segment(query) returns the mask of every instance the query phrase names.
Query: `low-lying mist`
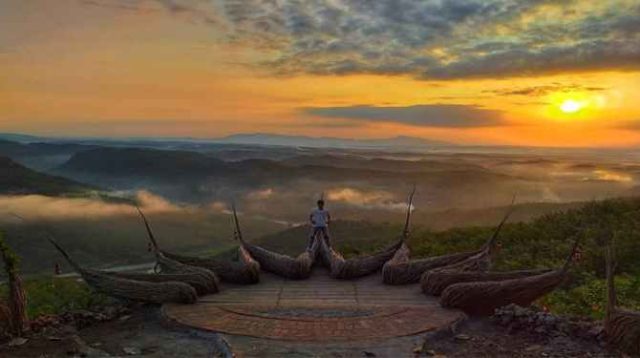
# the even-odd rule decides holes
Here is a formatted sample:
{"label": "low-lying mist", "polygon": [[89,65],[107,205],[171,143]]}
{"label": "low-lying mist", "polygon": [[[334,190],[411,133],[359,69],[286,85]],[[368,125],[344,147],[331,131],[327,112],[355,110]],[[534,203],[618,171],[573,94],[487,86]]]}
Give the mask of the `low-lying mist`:
{"label": "low-lying mist", "polygon": [[[416,229],[440,230],[460,226],[493,225],[500,221],[513,197],[517,195],[517,209],[511,220],[518,221],[529,220],[542,214],[579,206],[587,200],[639,195],[640,166],[632,161],[599,156],[595,153],[576,155],[554,155],[499,153],[441,153],[380,155],[334,151],[302,155],[278,156],[270,159],[235,161],[234,171],[228,173],[219,162],[211,169],[203,155],[193,158],[183,153],[168,163],[184,165],[181,170],[172,170],[170,176],[158,178],[164,171],[163,153],[154,153],[155,168],[163,168],[149,173],[132,163],[138,174],[132,177],[126,169],[112,176],[108,166],[101,167],[98,173],[79,165],[71,172],[55,173],[79,181],[92,176],[96,181],[87,184],[109,183],[102,192],[72,197],[53,197],[38,195],[0,195],[0,221],[11,245],[24,257],[25,271],[40,272],[60,259],[45,239],[44,231],[52,232],[81,262],[93,265],[114,265],[151,261],[145,232],[134,206],[139,206],[149,217],[157,237],[164,248],[203,255],[224,251],[236,246],[230,212],[232,202],[238,207],[244,236],[251,240],[307,223],[309,213],[319,198],[323,196],[334,220],[355,221],[401,225],[404,220],[407,196],[415,184],[417,191],[414,202],[413,223]],[[261,155],[268,158],[269,148],[264,148]],[[120,157],[115,156],[111,162],[121,163]],[[19,221],[13,214],[25,218]]]}
{"label": "low-lying mist", "polygon": [[[106,217],[127,216],[136,213],[135,205],[132,203],[109,201],[100,198],[82,197],[54,197],[39,195],[9,195],[0,197],[0,217],[9,217],[13,214],[31,220],[62,220],[82,218],[101,219]],[[153,194],[147,191],[142,190],[135,193],[132,198],[143,211],[151,214],[158,213],[176,213],[186,210],[195,210],[190,206],[179,206],[170,202],[158,195]],[[119,195],[121,193],[113,193]]]}

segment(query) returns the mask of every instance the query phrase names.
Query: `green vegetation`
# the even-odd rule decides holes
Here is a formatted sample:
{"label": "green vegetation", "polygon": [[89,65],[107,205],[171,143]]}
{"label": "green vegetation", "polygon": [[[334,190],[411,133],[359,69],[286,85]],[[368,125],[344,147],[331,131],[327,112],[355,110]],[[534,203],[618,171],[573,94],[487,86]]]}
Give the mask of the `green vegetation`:
{"label": "green vegetation", "polygon": [[4,239],[4,234],[0,231],[0,250],[1,256],[4,262],[5,272],[6,276],[14,276],[19,274],[19,270],[18,268],[20,263],[20,259],[9,247],[6,243]]}
{"label": "green vegetation", "polygon": [[[521,223],[508,225],[501,236],[501,250],[495,259],[495,270],[505,270],[529,268],[557,267],[565,260],[573,240],[579,237],[582,254],[573,271],[572,280],[568,284],[541,300],[540,304],[548,307],[551,311],[564,314],[589,316],[600,318],[604,315],[605,301],[604,245],[611,237],[615,237],[618,261],[617,273],[621,304],[629,308],[640,308],[640,232],[638,228],[640,221],[640,199],[618,199],[587,204],[583,208],[545,215],[529,223]],[[464,228],[435,233],[428,231],[417,231],[409,243],[416,253],[422,256],[433,255],[479,247],[492,230],[487,228]]]}
{"label": "green vegetation", "polygon": [[[603,319],[605,314],[605,310],[606,284],[605,280],[596,277],[587,272],[581,272],[584,276],[575,283],[564,289],[556,291],[541,300],[539,304],[550,308],[552,311],[575,316],[590,316],[594,318]],[[640,310],[640,276],[636,275],[625,275],[616,278],[616,290],[618,295],[618,299],[621,306],[629,309]]]}
{"label": "green vegetation", "polygon": [[[92,291],[83,281],[73,278],[64,278],[38,277],[25,280],[24,285],[27,298],[27,313],[29,318],[32,319],[42,315],[53,314],[57,314],[68,311],[89,309],[109,303],[111,299],[106,296]],[[6,287],[0,287],[0,295],[6,295]]]}

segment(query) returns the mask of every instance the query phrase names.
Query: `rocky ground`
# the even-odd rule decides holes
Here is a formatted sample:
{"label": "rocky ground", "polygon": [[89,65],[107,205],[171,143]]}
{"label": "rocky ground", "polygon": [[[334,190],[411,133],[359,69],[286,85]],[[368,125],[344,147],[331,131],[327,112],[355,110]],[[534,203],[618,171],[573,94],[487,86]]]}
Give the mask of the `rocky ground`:
{"label": "rocky ground", "polygon": [[119,307],[106,307],[100,313],[82,312],[68,313],[62,316],[42,318],[35,323],[33,333],[25,339],[15,339],[0,346],[0,357],[102,357],[121,356],[170,357],[204,357],[229,356],[231,350],[239,357],[423,357],[427,356],[444,357],[622,357],[618,354],[605,351],[601,328],[597,322],[560,318],[537,310],[506,306],[490,319],[467,320],[452,332],[436,332],[414,336],[396,338],[380,341],[319,343],[299,342],[284,342],[238,336],[224,336],[212,333],[204,333],[166,326],[157,308],[149,306]]}

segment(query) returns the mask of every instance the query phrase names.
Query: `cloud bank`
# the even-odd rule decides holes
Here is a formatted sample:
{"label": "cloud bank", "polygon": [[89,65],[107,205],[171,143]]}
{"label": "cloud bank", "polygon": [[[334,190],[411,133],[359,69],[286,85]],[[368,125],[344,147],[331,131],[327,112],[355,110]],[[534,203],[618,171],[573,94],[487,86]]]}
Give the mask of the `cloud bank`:
{"label": "cloud bank", "polygon": [[337,188],[328,189],[327,198],[331,201],[339,202],[351,205],[363,209],[372,209],[396,211],[405,211],[407,208],[407,204],[396,200],[394,195],[388,191],[380,190],[364,190],[348,187],[341,187]]}
{"label": "cloud bank", "polygon": [[384,75],[408,75],[416,78],[444,80],[473,77],[486,77],[518,76],[573,71],[640,70],[640,3],[627,0],[601,1],[574,0],[564,1],[536,0],[344,0],[216,0],[207,2],[196,0],[155,0],[173,15],[188,14],[216,27],[229,42],[264,51],[267,59],[255,63],[275,73],[288,75],[299,73],[334,75],[369,73]]}
{"label": "cloud bank", "polygon": [[359,105],[355,106],[306,108],[303,112],[316,116],[334,118],[343,118],[375,122],[394,122],[416,126],[461,128],[468,127],[494,126],[503,124],[500,111],[484,109],[478,106],[450,104],[434,104],[430,105],[418,105],[402,107],[386,107]]}
{"label": "cloud bank", "polygon": [[[0,217],[10,217],[15,214],[28,220],[37,219],[47,219],[54,220],[76,218],[101,218],[122,215],[137,215],[134,205],[122,203],[106,202],[97,198],[75,198],[53,197],[38,195],[18,195],[14,196],[0,196]],[[161,197],[146,191],[138,191],[135,196],[136,201],[141,209],[148,213],[171,213],[180,212],[187,209],[173,204]]]}
{"label": "cloud bank", "polygon": [[506,88],[495,90],[486,90],[482,93],[490,93],[503,96],[532,96],[536,97],[543,96],[553,93],[564,92],[564,93],[579,92],[600,92],[607,89],[603,87],[591,86],[586,86],[575,84],[571,84],[567,85],[559,83],[553,83],[548,85],[532,86],[524,87]]}

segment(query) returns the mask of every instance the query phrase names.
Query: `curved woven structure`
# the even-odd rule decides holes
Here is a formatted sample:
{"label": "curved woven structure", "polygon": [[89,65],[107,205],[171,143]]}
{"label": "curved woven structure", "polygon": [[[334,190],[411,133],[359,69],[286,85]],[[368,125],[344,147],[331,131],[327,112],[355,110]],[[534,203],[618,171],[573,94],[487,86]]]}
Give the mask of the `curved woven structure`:
{"label": "curved woven structure", "polygon": [[[408,246],[404,245],[398,250],[395,256],[384,265],[383,270],[383,281],[387,284],[394,285],[409,284],[419,282],[424,273],[432,270],[441,268],[451,270],[471,271],[478,270],[482,271],[488,269],[490,262],[490,255],[501,230],[513,211],[513,203],[503,219],[498,226],[492,237],[481,249],[474,251],[458,253],[415,260],[410,260],[410,251]],[[408,233],[408,227],[410,216],[410,212],[408,212],[405,227],[405,233]],[[412,195],[408,204],[411,205],[412,199]]]}
{"label": "curved woven structure", "polygon": [[180,275],[193,278],[188,283],[193,283],[194,287],[197,287],[199,293],[217,293],[219,290],[219,280],[215,273],[205,268],[184,264],[166,257],[158,248],[156,241],[150,226],[143,213],[139,211],[142,216],[148,235],[149,239],[152,243],[154,247],[154,251],[156,258],[157,267],[161,269],[163,275]]}
{"label": "curved woven structure", "polygon": [[605,331],[609,344],[625,352],[634,356],[640,355],[640,312],[636,312],[617,308],[610,313],[610,314],[605,325]]}
{"label": "curved woven structure", "polygon": [[[259,282],[259,275],[260,267],[257,261],[254,260],[244,247],[240,246],[238,250],[238,261],[229,261],[212,258],[203,258],[180,255],[161,250],[154,235],[149,222],[143,212],[137,208],[145,226],[149,240],[156,255],[161,254],[164,258],[189,266],[202,268],[212,272],[226,282],[242,284],[251,284]],[[158,260],[158,264],[166,269],[177,265],[162,265],[162,260]],[[238,235],[240,228],[237,220],[237,216],[233,215],[236,221],[236,234]]]}
{"label": "curved woven structure", "polygon": [[479,251],[458,253],[421,259],[413,260],[409,260],[410,250],[404,243],[397,251],[393,258],[385,264],[382,271],[384,283],[394,285],[410,284],[419,282],[421,277],[424,272],[445,266],[456,264],[469,258],[479,253]]}
{"label": "curved woven structure", "polygon": [[[274,252],[248,243],[243,239],[238,226],[236,232],[243,248],[259,263],[261,268],[265,270],[286,278],[297,280],[308,278],[311,274],[312,268],[319,255],[323,264],[330,270],[330,276],[339,279],[353,279],[368,275],[380,270],[386,262],[392,259],[399,248],[403,247],[407,234],[413,196],[416,188],[410,195],[408,214],[403,236],[399,241],[388,248],[376,254],[353,258],[348,260],[335,250],[321,237],[315,237],[312,246],[295,258],[290,256]],[[233,214],[237,225],[238,221],[235,206],[233,206]]]}
{"label": "curved woven structure", "polygon": [[454,284],[445,289],[442,293],[440,301],[442,307],[462,309],[466,314],[486,316],[493,314],[495,309],[513,303],[523,306],[528,306],[537,299],[552,291],[565,280],[565,274],[564,270],[556,270],[548,273],[524,278],[499,281],[490,281]]}
{"label": "curved woven structure", "polygon": [[235,205],[232,208],[234,218],[236,225],[236,234],[237,238],[240,242],[242,249],[246,250],[249,256],[259,263],[259,267],[267,271],[289,279],[298,280],[308,278],[311,274],[311,270],[317,256],[318,248],[317,241],[312,247],[301,254],[294,258],[290,256],[276,253],[258,246],[250,244],[245,241],[239,228],[237,213]]}
{"label": "curved woven structure", "polygon": [[402,245],[402,240],[377,254],[354,258],[346,260],[337,252],[326,243],[326,241],[320,238],[316,238],[312,247],[298,256],[294,258],[290,256],[274,252],[255,245],[250,244],[242,240],[242,245],[255,260],[259,262],[261,268],[265,270],[286,278],[298,280],[307,278],[311,275],[311,270],[316,259],[319,255],[323,264],[330,270],[331,277],[342,279],[351,279],[360,277],[371,274],[381,269],[385,262],[391,259],[397,250]]}
{"label": "curved woven structure", "polygon": [[611,346],[619,349],[633,356],[640,356],[640,312],[636,312],[622,309],[617,306],[617,297],[614,280],[615,272],[615,265],[612,244],[606,247],[606,256],[607,294],[607,310],[605,320],[605,331],[608,342]]}
{"label": "curved woven structure", "polygon": [[422,286],[423,292],[434,296],[439,296],[448,287],[457,283],[491,281],[501,281],[528,277],[543,274],[552,271],[551,269],[539,269],[537,270],[526,270],[503,272],[484,272],[462,271],[440,270],[436,270],[426,273]]}
{"label": "curved woven structure", "polygon": [[320,242],[320,255],[325,266],[329,268],[331,277],[339,279],[354,279],[368,275],[383,269],[389,261],[395,259],[397,263],[408,259],[409,250],[404,241],[408,238],[411,215],[413,207],[413,198],[415,194],[415,185],[409,196],[408,201],[405,225],[401,237],[398,242],[383,250],[375,254],[350,259],[346,259],[331,247],[324,240],[316,239],[316,242]]}
{"label": "curved woven structure", "polygon": [[276,253],[258,246],[253,245],[243,242],[243,246],[256,261],[259,262],[261,268],[267,271],[289,279],[299,280],[308,278],[311,273],[311,269],[317,255],[317,245],[294,258],[290,256]]}
{"label": "curved woven structure", "polygon": [[182,303],[195,303],[198,297],[196,290],[189,284],[182,282],[168,280],[159,282],[155,282],[146,280],[136,280],[96,270],[84,269],[74,261],[71,258],[53,239],[48,239],[58,250],[75,270],[80,274],[87,284],[97,291],[118,298],[136,301],[160,304],[169,302]]}
{"label": "curved woven structure", "polygon": [[403,244],[404,240],[402,239],[396,243],[376,254],[348,259],[344,259],[342,255],[337,252],[323,240],[320,240],[320,254],[325,265],[329,268],[331,277],[339,279],[352,279],[357,278],[371,274],[381,269],[386,262],[393,258],[396,252]]}
{"label": "curved woven structure", "polygon": [[472,253],[464,259],[448,265],[437,267],[423,273],[420,279],[421,287],[424,293],[429,293],[427,280],[430,273],[434,271],[473,272],[485,272],[489,270],[491,266],[491,260],[497,240],[502,229],[513,211],[513,202],[512,206],[495,230],[492,236],[485,244],[482,248],[477,251]]}
{"label": "curved woven structure", "polygon": [[191,282],[186,282],[196,287],[202,288],[206,293],[215,293],[219,292],[219,279],[213,272],[207,269],[199,267],[187,265],[167,258],[161,253],[156,254],[157,265],[161,270],[160,275],[180,275],[191,278]]}
{"label": "curved woven structure", "polygon": [[130,273],[110,272],[100,271],[102,274],[111,276],[115,278],[119,278],[131,280],[156,283],[169,282],[181,282],[186,283],[194,288],[199,296],[220,292],[215,281],[213,281],[209,275],[204,275],[198,272],[194,273],[190,272],[176,273],[160,273],[156,274],[134,273]]}
{"label": "curved woven structure", "polygon": [[238,261],[233,261],[221,260],[213,258],[207,258],[187,256],[176,254],[161,250],[159,251],[167,258],[186,265],[204,268],[212,271],[217,274],[222,281],[225,282],[240,284],[254,284],[259,282],[260,278],[259,272],[260,270],[260,265],[249,253],[242,245],[238,249]]}
{"label": "curved woven structure", "polygon": [[484,316],[493,314],[495,309],[512,303],[522,306],[528,306],[534,301],[552,291],[565,281],[570,264],[578,247],[578,240],[576,240],[570,255],[563,268],[536,275],[499,281],[483,281],[459,283],[448,286],[441,294],[440,302],[443,307],[460,309],[470,315],[479,315]]}

